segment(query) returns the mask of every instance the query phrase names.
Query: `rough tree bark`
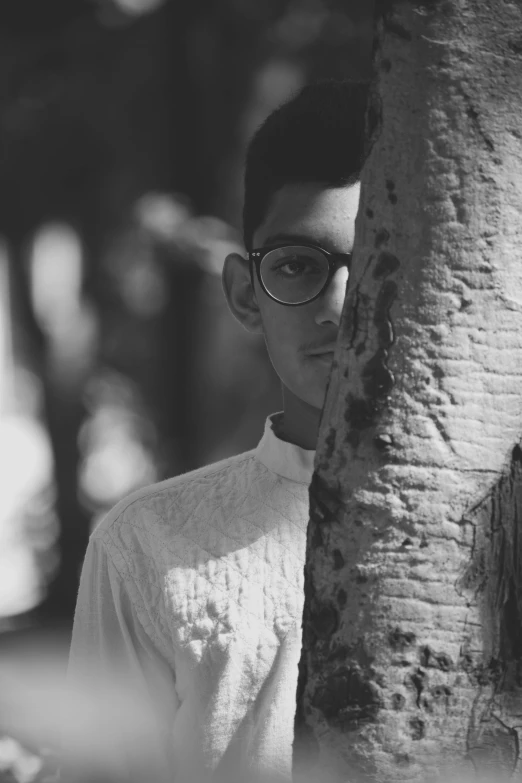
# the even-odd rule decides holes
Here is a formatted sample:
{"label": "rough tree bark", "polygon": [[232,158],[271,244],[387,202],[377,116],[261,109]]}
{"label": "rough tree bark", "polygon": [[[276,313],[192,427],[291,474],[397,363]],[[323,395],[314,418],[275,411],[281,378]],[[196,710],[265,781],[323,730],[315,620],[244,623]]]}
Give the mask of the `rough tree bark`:
{"label": "rough tree bark", "polygon": [[368,112],[371,147],[363,178],[353,267],[322,424],[314,477],[310,490],[311,506],[294,760],[297,776],[305,770],[307,779],[381,782],[449,780],[453,774],[521,779],[519,741],[522,713],[522,368],[522,5],[502,0],[402,0],[381,2],[376,19],[375,75]]}

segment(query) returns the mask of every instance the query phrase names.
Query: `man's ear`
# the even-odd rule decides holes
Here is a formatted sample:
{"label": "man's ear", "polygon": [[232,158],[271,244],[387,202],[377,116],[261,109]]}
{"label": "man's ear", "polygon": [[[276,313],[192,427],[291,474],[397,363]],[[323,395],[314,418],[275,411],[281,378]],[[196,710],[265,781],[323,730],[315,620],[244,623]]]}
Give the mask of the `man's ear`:
{"label": "man's ear", "polygon": [[249,263],[238,254],[233,253],[226,256],[222,274],[222,282],[225,295],[230,311],[240,324],[251,333],[263,333],[261,316],[257,302],[256,296],[252,286]]}

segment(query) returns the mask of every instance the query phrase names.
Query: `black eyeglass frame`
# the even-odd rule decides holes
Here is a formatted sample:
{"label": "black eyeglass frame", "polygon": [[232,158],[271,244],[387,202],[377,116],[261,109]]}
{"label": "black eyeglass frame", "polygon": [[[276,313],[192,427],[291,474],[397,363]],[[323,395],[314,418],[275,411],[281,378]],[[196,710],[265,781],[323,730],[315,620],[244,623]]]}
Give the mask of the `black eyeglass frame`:
{"label": "black eyeglass frame", "polygon": [[[350,269],[352,257],[352,253],[335,253],[328,251],[317,245],[301,242],[291,243],[287,243],[267,246],[254,249],[248,252],[248,259],[250,263],[250,269],[252,288],[254,288],[253,268],[255,265],[258,280],[261,287],[268,297],[279,304],[290,307],[296,307],[311,303],[317,299],[325,290],[328,286],[335,272],[339,265],[339,259]],[[270,252],[277,249],[297,247],[301,247],[313,249],[321,253],[326,259],[328,263],[328,274],[324,284],[318,293],[311,298],[302,302],[292,303],[288,303],[279,299],[270,293],[265,286],[262,280],[261,273],[261,263],[264,257]]]}

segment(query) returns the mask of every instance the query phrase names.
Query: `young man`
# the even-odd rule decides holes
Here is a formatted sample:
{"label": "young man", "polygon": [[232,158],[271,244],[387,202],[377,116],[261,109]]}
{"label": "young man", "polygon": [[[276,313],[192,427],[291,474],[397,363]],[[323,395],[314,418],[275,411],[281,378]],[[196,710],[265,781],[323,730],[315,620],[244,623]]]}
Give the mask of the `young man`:
{"label": "young man", "polygon": [[364,89],[344,82],[311,85],[268,118],[251,143],[246,162],[244,230],[248,259],[233,254],[226,259],[223,272],[224,291],[232,313],[248,331],[262,333],[273,365],[282,382],[283,412],[269,417],[260,444],[254,450],[141,490],[118,504],[92,534],[85,560],[75,617],[69,672],[74,682],[85,676],[123,696],[125,708],[110,712],[109,703],[98,708],[107,742],[99,761],[117,780],[166,780],[183,783],[277,781],[290,780],[298,661],[300,654],[308,496],[318,429],[348,279],[363,155]]}

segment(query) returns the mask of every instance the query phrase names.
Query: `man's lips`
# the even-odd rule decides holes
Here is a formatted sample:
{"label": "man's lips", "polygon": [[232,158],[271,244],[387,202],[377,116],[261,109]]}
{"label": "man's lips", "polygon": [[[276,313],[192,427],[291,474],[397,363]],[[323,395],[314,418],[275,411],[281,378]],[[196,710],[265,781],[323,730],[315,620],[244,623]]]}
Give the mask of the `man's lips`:
{"label": "man's lips", "polygon": [[306,352],[306,355],[310,357],[323,357],[327,356],[332,357],[334,352],[335,348],[336,347],[331,345],[320,348]]}
{"label": "man's lips", "polygon": [[309,354],[306,358],[315,362],[322,364],[329,367],[333,363],[334,353],[333,351],[326,351],[328,352]]}

